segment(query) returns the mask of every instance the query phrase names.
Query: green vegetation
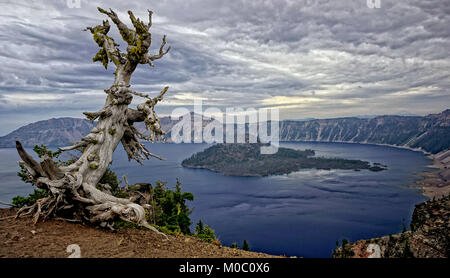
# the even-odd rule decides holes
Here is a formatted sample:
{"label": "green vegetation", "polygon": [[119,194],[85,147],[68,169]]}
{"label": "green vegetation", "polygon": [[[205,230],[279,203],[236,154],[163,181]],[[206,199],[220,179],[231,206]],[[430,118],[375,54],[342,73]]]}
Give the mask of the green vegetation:
{"label": "green vegetation", "polygon": [[46,190],[38,189],[34,189],[34,192],[28,195],[30,196],[27,197],[17,196],[12,199],[12,203],[14,207],[18,208],[26,206],[30,206],[34,204],[38,199],[43,198],[48,196],[48,194]]}
{"label": "green vegetation", "polygon": [[242,250],[249,251],[250,251],[250,248],[249,243],[245,240],[243,241]]}
{"label": "green vegetation", "polygon": [[[174,190],[168,189],[165,182],[157,181],[153,187],[151,184],[140,183],[129,187],[127,192],[122,189],[115,191],[115,196],[122,196],[126,193],[126,196],[136,196],[136,191],[141,196],[145,196],[145,202],[151,206],[147,211],[146,221],[163,233],[171,235],[177,235],[181,234],[190,235],[201,239],[209,243],[221,244],[216,238],[214,230],[200,220],[195,227],[195,233],[191,233],[189,226],[193,223],[189,217],[192,211],[186,204],[187,201],[193,201],[194,197],[192,193],[188,192],[182,192],[180,181],[177,179]],[[136,224],[120,221],[116,221],[113,227],[118,229],[125,228],[140,228]],[[108,176],[114,179],[115,175],[112,171]]]}
{"label": "green vegetation", "polygon": [[[242,246],[242,248],[241,249],[245,251],[250,251],[250,247],[249,243],[245,240],[244,239]],[[239,249],[238,243],[234,242],[230,245],[230,248]]]}
{"label": "green vegetation", "polygon": [[205,241],[210,243],[216,240],[215,233],[209,226],[205,224],[200,220],[197,224],[196,227],[196,231],[194,235],[194,236],[199,238]]}
{"label": "green vegetation", "polygon": [[285,148],[279,148],[277,153],[273,154],[261,154],[260,151],[261,144],[216,144],[200,152],[193,155],[189,158],[182,161],[183,167],[209,169],[226,175],[237,176],[264,176],[278,174],[286,174],[303,169],[309,168],[324,169],[328,170],[333,169],[358,170],[365,169],[373,171],[378,171],[385,170],[385,166],[378,163],[373,165],[366,161],[335,158],[314,157],[315,151],[307,149],[303,151]]}
{"label": "green vegetation", "polygon": [[33,149],[39,157],[40,158],[44,156],[45,155],[49,156],[51,158],[58,158],[59,156],[62,152],[61,150],[55,151],[55,152],[48,149],[45,145],[41,144],[41,146],[35,145]]}
{"label": "green vegetation", "polygon": [[[43,156],[47,156],[51,158],[57,159],[62,152],[61,150],[55,151],[55,152],[50,150],[45,146],[41,144],[40,146],[36,145],[34,146],[33,151],[37,154],[39,158],[42,158]],[[20,166],[20,170],[17,175],[26,183],[32,183],[30,179],[29,180],[29,175],[27,169],[22,165],[18,165]],[[64,162],[60,160],[59,160],[55,162],[55,164],[60,165],[67,165],[68,162]],[[27,197],[22,197],[18,196],[16,197],[25,198],[29,198]]]}
{"label": "green vegetation", "polygon": [[[336,258],[350,258],[354,256],[354,252],[351,250],[351,246],[346,238],[343,238],[342,241],[341,248],[337,248],[336,250],[333,250],[333,257]],[[339,241],[336,241],[336,247],[339,247]]]}
{"label": "green vegetation", "polygon": [[100,180],[99,183],[104,184],[108,184],[111,188],[111,193],[114,195],[118,194],[120,190],[119,186],[119,182],[116,175],[113,171],[108,168],[107,169],[106,171]]}
{"label": "green vegetation", "polygon": [[154,189],[149,185],[150,201],[151,208],[149,216],[149,222],[161,227],[165,227],[172,232],[177,233],[190,234],[189,227],[192,223],[189,216],[193,211],[186,205],[186,201],[193,201],[194,197],[192,193],[188,192],[181,192],[181,182],[177,179],[175,187],[175,191],[165,188],[166,182],[157,181]]}

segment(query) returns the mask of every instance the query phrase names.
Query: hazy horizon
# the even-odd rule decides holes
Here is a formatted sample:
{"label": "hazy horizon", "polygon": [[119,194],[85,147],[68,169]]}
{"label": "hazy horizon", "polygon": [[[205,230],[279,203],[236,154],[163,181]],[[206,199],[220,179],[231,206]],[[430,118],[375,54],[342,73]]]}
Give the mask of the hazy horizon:
{"label": "hazy horizon", "polygon": [[[364,119],[372,118],[380,116],[407,116],[411,117],[418,116],[425,116],[429,115],[428,113],[424,115],[422,115],[406,113],[404,114],[399,113],[395,114],[391,114],[369,115],[360,115],[336,117],[328,117],[320,118],[316,117],[308,118],[294,118],[280,119],[280,121],[284,120],[291,121],[300,121],[315,120],[324,119],[341,118],[354,117]],[[81,115],[78,117],[74,116],[74,117],[70,116],[50,117],[46,119],[37,120],[25,123],[10,130],[11,131],[6,131],[4,134],[0,133],[0,137],[5,136],[18,129],[29,124],[34,123],[39,121],[43,121],[52,119],[63,118],[69,118],[84,119],[88,120],[83,116],[85,115]],[[159,118],[166,117],[170,117],[170,114],[159,114]],[[431,114],[435,114],[443,112],[443,111],[438,111],[440,112],[430,113]]]}
{"label": "hazy horizon", "polygon": [[[279,108],[281,119],[332,118],[368,115],[400,115],[411,114],[423,116],[444,111],[450,105],[450,28],[450,8],[445,1],[407,1],[381,0],[381,8],[369,8],[366,0],[348,1],[343,0],[253,1],[188,1],[175,0],[146,3],[139,1],[81,1],[80,8],[70,8],[65,1],[47,0],[2,1],[0,24],[0,62],[3,66],[0,75],[0,137],[28,123],[51,118],[70,117],[82,118],[84,111],[97,111],[104,105],[105,95],[103,91],[112,84],[114,67],[111,63],[106,71],[101,64],[91,62],[98,48],[89,32],[82,32],[85,27],[99,25],[106,17],[98,12],[96,7],[113,8],[124,22],[130,24],[126,11],[131,10],[144,21],[148,20],[146,9],[153,9],[152,44],[149,52],[156,53],[163,34],[167,34],[167,43],[172,50],[152,68],[147,65],[140,65],[131,79],[132,88],[137,91],[154,95],[166,85],[170,87],[163,102],[159,103],[156,111],[166,116],[179,106],[191,107],[195,98],[202,100],[205,107],[217,107],[224,111],[226,107]],[[124,45],[114,25],[110,32],[122,49]]]}

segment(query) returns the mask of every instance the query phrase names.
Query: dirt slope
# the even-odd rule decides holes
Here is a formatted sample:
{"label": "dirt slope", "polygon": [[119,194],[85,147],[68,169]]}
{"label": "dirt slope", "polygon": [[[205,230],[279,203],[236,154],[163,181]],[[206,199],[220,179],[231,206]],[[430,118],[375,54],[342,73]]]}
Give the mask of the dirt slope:
{"label": "dirt slope", "polygon": [[[112,257],[181,258],[187,257],[214,258],[226,257],[231,258],[262,258],[275,257],[267,254],[251,252],[213,245],[202,241],[196,238],[187,236],[169,236],[170,241],[164,241],[163,237],[151,231],[129,229],[114,231],[105,230],[80,224],[75,224],[54,220],[50,220],[33,225],[30,218],[19,219],[9,218],[0,221],[0,257],[67,257],[71,254],[65,251],[70,244],[79,244],[82,257]],[[15,212],[8,209],[0,209],[0,218],[16,215]]]}

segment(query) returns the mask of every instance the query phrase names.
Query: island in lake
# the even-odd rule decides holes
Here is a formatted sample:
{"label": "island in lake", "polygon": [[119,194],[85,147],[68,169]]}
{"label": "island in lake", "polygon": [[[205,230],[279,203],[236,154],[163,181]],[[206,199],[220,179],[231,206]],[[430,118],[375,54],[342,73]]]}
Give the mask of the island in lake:
{"label": "island in lake", "polygon": [[261,154],[260,151],[261,144],[238,144],[234,143],[232,144],[216,144],[200,152],[194,154],[189,158],[182,161],[182,166],[190,168],[195,168],[206,169],[231,176],[263,176],[285,174],[308,168],[323,169],[329,170],[334,169],[355,170],[357,171],[365,169],[372,171],[381,171],[386,169],[386,166],[379,163],[372,164],[366,161],[334,158],[315,157],[315,151],[310,149],[302,150],[297,150],[286,148],[279,148],[277,153],[273,154]]}

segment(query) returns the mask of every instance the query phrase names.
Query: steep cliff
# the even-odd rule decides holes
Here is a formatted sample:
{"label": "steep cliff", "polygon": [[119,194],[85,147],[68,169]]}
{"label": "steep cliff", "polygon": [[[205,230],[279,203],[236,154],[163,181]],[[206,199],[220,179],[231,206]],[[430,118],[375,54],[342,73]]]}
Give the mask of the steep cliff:
{"label": "steep cliff", "polygon": [[348,243],[344,242],[342,246],[337,249],[333,252],[333,257],[337,258],[356,257],[363,258],[370,257],[393,258],[411,257],[420,258],[448,258],[450,254],[450,194],[437,200],[427,201],[416,205],[412,218],[410,231],[406,231],[399,234],[392,235],[366,240],[360,240],[354,243]]}
{"label": "steep cliff", "polygon": [[305,121],[301,122],[297,121],[282,121],[280,124],[280,139],[283,141],[303,141],[326,142],[341,142],[382,144],[419,149],[432,153],[436,153],[450,148],[450,109],[448,109],[438,114],[432,114],[424,117],[414,116],[381,116],[370,119],[350,118],[325,119]]}

